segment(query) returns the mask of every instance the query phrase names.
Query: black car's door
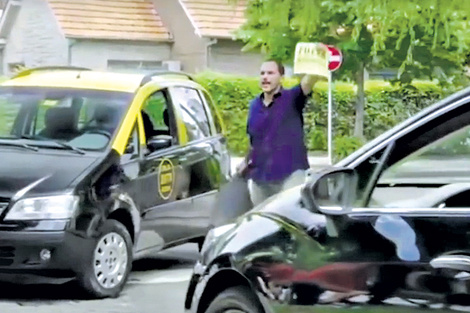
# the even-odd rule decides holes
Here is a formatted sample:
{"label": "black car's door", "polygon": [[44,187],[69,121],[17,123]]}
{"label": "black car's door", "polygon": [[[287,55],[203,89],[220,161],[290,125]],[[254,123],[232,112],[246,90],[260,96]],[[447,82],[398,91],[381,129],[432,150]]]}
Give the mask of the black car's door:
{"label": "black car's door", "polygon": [[[388,148],[384,148],[380,155],[374,158],[377,177],[369,170],[369,174],[363,173],[364,167],[356,168],[362,180],[367,180],[367,185],[360,186],[362,204],[371,212],[372,208],[379,217],[388,214],[398,215],[406,219],[416,233],[416,241],[419,248],[422,261],[426,261],[448,251],[457,250],[469,250],[470,212],[470,146],[470,114],[467,107],[463,106],[459,109],[453,110],[420,126],[416,129],[389,143]],[[371,160],[365,161],[370,164]]]}
{"label": "black car's door", "polygon": [[[396,297],[442,302],[457,298],[461,295],[470,296],[467,280],[470,273],[470,240],[470,144],[470,109],[467,104],[437,114],[432,118],[426,118],[384,143],[381,148],[369,153],[368,157],[353,167],[357,175],[357,186],[352,205],[340,213],[326,214],[330,225],[330,239],[328,243],[337,256],[331,259],[331,270],[337,271],[341,268],[341,279],[330,281],[336,288],[347,292],[338,298],[345,299],[349,293],[361,292],[372,304]],[[453,254],[459,257],[441,259],[444,254]],[[327,199],[325,209],[331,209],[331,199]],[[357,291],[350,286],[362,286]],[[330,177],[329,186],[333,185]]]}
{"label": "black car's door", "polygon": [[[139,173],[135,183],[138,189],[135,200],[141,211],[141,232],[137,242],[137,251],[159,248],[184,238],[185,229],[190,222],[187,218],[186,212],[191,208],[191,199],[188,192],[189,181],[185,167],[186,149],[179,135],[174,109],[171,103],[167,90],[163,89],[151,94],[144,103],[141,112],[141,119],[145,144],[141,156],[139,166]],[[156,137],[161,146],[150,146],[150,142],[155,142]],[[169,139],[164,146],[165,139]]]}
{"label": "black car's door", "polygon": [[192,198],[192,209],[187,211],[187,216],[191,218],[192,222],[187,229],[190,233],[197,233],[204,235],[209,226],[209,217],[215,202],[218,188],[229,175],[229,158],[218,118],[214,119],[213,111],[209,106],[200,90],[184,86],[176,86],[170,88],[173,102],[178,110],[185,128],[187,139],[188,141],[185,148],[185,155],[186,167],[189,173],[190,182],[189,185],[189,194]]}
{"label": "black car's door", "polygon": [[[355,172],[355,178],[342,172],[330,173],[316,181],[311,203],[304,197],[305,204],[313,208],[319,208],[326,221],[322,227],[312,218],[313,224],[305,227],[311,240],[304,248],[295,248],[292,257],[294,261],[263,269],[263,273],[268,272],[265,290],[285,296],[290,312],[321,312],[318,304],[343,304],[349,302],[362,306],[384,303],[377,311],[390,312],[412,312],[419,307],[414,303],[437,304],[438,312],[448,311],[445,306],[441,311],[442,304],[467,304],[470,297],[470,235],[470,112],[469,99],[463,99],[460,105],[453,103],[439,112],[433,113],[360,155],[348,165]],[[319,211],[312,211],[312,217],[318,216]],[[324,255],[318,253],[319,245]],[[297,246],[303,241],[296,239]],[[344,203],[352,193],[351,200]]]}

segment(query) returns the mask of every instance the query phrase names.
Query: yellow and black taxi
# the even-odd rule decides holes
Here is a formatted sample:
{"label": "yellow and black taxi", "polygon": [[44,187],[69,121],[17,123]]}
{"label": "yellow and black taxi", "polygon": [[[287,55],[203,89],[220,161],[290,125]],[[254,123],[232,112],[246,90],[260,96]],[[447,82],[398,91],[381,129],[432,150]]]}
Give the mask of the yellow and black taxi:
{"label": "yellow and black taxi", "polygon": [[209,93],[187,74],[178,72],[164,72],[145,74],[100,72],[82,68],[56,66],[24,70],[0,86],[0,280],[35,283],[47,283],[54,280],[75,280],[93,297],[118,297],[125,284],[132,266],[132,261],[155,251],[187,242],[200,242],[205,238],[209,224],[210,209],[216,198],[219,188],[229,177],[230,161],[221,121]]}

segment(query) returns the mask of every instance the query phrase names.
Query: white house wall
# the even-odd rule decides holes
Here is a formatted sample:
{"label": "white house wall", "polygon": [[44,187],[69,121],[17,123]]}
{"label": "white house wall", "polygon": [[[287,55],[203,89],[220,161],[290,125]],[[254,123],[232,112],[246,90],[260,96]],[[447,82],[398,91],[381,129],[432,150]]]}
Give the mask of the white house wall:
{"label": "white house wall", "polygon": [[169,43],[164,42],[150,43],[146,43],[123,41],[89,40],[80,39],[76,40],[71,40],[70,50],[71,60],[71,64],[77,66],[82,66],[99,70],[107,70],[108,60],[133,61],[163,61],[171,59],[171,48]]}
{"label": "white house wall", "polygon": [[208,67],[214,71],[236,74],[247,75],[259,75],[259,68],[263,59],[263,55],[258,52],[242,52],[243,43],[239,41],[234,41],[227,39],[219,39],[218,42],[210,47],[209,61]]}
{"label": "white house wall", "polygon": [[8,71],[9,64],[16,63],[23,64],[27,67],[43,66],[48,65],[64,65],[68,63],[67,50],[67,42],[62,34],[53,14],[45,0],[22,0],[20,10],[17,18],[15,21],[10,34],[6,39],[6,44],[4,50],[3,60],[4,68]]}

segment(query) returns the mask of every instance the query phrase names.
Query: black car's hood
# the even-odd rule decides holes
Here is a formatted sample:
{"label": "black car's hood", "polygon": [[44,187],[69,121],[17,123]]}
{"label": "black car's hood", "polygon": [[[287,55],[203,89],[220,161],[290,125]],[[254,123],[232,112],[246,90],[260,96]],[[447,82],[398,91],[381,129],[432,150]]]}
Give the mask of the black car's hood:
{"label": "black car's hood", "polygon": [[27,151],[18,151],[0,148],[0,197],[6,198],[10,198],[20,191],[25,195],[33,196],[57,192],[68,188],[77,177],[97,160],[96,156],[79,155],[72,152],[63,153],[59,152],[51,153]]}
{"label": "black car's hood", "polygon": [[238,218],[235,222],[221,226],[213,230],[206,241],[201,252],[203,262],[207,263],[221,255],[226,255],[237,254],[244,250],[247,251],[261,249],[260,244],[268,238],[279,236],[283,237],[289,232],[295,237],[300,236],[310,229],[315,229],[319,233],[326,228],[326,217],[321,214],[309,212],[307,208],[302,205],[300,199],[302,186],[298,186],[277,194],[267,201]]}

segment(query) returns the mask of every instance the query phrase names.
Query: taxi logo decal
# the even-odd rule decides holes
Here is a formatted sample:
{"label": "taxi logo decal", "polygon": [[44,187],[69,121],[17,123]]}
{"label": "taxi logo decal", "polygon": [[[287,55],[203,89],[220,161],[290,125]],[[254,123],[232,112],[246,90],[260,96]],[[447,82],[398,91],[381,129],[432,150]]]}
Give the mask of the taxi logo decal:
{"label": "taxi logo decal", "polygon": [[161,197],[165,200],[169,199],[172,193],[174,185],[174,177],[175,175],[173,163],[168,159],[164,159],[160,162],[158,173],[159,173],[158,177],[159,193]]}

